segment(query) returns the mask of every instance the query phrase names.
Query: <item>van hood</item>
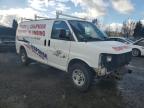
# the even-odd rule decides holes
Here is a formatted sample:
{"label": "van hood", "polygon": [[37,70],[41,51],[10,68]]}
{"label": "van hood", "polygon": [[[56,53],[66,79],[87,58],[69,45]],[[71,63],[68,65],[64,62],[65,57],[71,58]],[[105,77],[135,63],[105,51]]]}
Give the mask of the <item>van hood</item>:
{"label": "van hood", "polygon": [[87,42],[87,46],[92,47],[95,49],[96,47],[96,50],[99,50],[103,53],[115,54],[119,54],[129,52],[132,50],[129,46],[123,43],[115,41],[98,41],[94,42]]}

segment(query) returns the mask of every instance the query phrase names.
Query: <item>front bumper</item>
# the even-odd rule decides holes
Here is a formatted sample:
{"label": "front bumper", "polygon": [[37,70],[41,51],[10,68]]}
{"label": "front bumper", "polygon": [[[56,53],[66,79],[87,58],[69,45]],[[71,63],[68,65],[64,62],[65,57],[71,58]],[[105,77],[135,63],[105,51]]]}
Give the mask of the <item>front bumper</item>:
{"label": "front bumper", "polygon": [[[96,72],[98,76],[102,76],[112,74],[110,73],[116,72],[122,70],[124,69],[122,68],[124,68],[128,65],[132,58],[132,56],[131,52],[126,52],[128,53],[120,54],[102,54],[101,58],[101,62],[99,68],[95,69]],[[107,61],[107,56],[111,56],[112,58],[110,62]]]}
{"label": "front bumper", "polygon": [[100,76],[98,77],[102,76],[106,76],[117,73],[122,74],[120,75],[127,73],[129,69],[128,68],[127,69],[128,65],[124,65],[124,66],[118,68],[111,71],[109,71],[105,68],[100,68],[94,69],[97,74],[97,76]]}

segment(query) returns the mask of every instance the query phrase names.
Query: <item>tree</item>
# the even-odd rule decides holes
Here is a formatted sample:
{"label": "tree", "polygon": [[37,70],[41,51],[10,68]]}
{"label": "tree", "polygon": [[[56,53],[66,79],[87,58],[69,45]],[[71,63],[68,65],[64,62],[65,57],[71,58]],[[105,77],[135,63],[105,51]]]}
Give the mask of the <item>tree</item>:
{"label": "tree", "polygon": [[122,32],[125,38],[126,35],[127,37],[128,32],[127,34],[127,29],[128,29],[126,21],[124,23],[123,21]]}
{"label": "tree", "polygon": [[93,24],[97,25],[98,24],[98,20],[97,19],[93,19],[92,22]]}
{"label": "tree", "polygon": [[135,27],[133,36],[136,38],[139,38],[143,36],[143,31],[144,29],[142,24],[141,21],[139,21],[136,23],[136,27]]}
{"label": "tree", "polygon": [[108,25],[105,30],[106,34],[110,37],[111,36],[111,32],[110,25]]}
{"label": "tree", "polygon": [[102,26],[102,25],[99,20],[95,18],[95,19],[92,20],[92,23],[98,27],[101,28]]}
{"label": "tree", "polygon": [[18,24],[16,20],[14,19],[12,24],[12,28],[14,32],[14,35],[16,35],[16,32]]}
{"label": "tree", "polygon": [[129,21],[124,21],[123,24],[122,28],[122,32],[124,36],[125,37],[132,36],[134,32],[135,24],[135,22],[131,20],[127,20]]}
{"label": "tree", "polygon": [[12,24],[12,28],[16,30],[18,25],[17,21],[14,19]]}
{"label": "tree", "polygon": [[142,36],[144,39],[144,26],[142,29]]}

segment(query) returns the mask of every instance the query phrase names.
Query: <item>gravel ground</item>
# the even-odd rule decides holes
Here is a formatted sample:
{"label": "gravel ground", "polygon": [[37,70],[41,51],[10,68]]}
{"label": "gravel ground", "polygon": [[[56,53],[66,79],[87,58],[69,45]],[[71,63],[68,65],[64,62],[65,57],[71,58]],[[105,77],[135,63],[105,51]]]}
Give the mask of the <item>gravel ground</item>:
{"label": "gravel ground", "polygon": [[144,57],[137,58],[133,58],[133,59],[129,67],[134,70],[132,74],[126,74],[121,81],[116,81],[108,79],[102,80],[98,80],[87,93],[81,93],[74,89],[71,85],[69,81],[68,76],[66,73],[56,69],[37,63],[32,64],[27,67],[21,65],[18,57],[15,53],[5,52],[1,52],[0,55],[0,108],[107,108],[143,108],[144,104]]}

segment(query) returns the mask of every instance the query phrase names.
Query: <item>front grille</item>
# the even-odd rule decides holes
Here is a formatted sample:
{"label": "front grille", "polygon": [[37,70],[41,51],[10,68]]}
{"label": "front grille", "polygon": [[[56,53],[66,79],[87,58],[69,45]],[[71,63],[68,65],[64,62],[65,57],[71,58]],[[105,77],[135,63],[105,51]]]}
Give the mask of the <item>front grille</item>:
{"label": "front grille", "polygon": [[[129,53],[117,54],[103,54],[102,59],[102,65],[108,69],[108,71],[110,71],[118,68],[119,67],[123,66],[127,64],[129,64],[129,63],[131,60],[132,56],[131,52],[127,52]],[[107,62],[107,61],[106,57],[109,56],[107,55],[112,56],[112,58],[111,62]]]}

